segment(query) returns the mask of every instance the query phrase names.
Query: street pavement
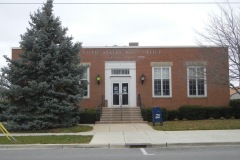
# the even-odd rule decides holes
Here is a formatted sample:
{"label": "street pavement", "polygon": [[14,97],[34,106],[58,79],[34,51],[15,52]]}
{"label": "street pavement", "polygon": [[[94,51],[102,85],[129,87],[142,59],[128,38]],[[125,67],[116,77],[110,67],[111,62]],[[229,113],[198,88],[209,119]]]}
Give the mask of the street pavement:
{"label": "street pavement", "polygon": [[239,160],[240,154],[240,146],[234,145],[229,146],[227,145],[222,145],[220,146],[208,146],[186,147],[177,147],[155,148],[109,148],[73,148],[40,148],[27,148],[29,149],[22,148],[18,148],[0,149],[0,159],[3,160]]}
{"label": "street pavement", "polygon": [[[56,135],[93,135],[91,142],[87,144],[53,145],[39,145],[41,144],[33,145],[24,145],[25,147],[29,146],[42,147],[40,146],[51,147],[100,147],[104,148],[133,147],[164,147],[168,146],[189,145],[206,145],[231,144],[235,144],[240,145],[240,130],[207,130],[185,131],[158,131],[153,129],[152,127],[145,123],[133,123],[129,124],[97,124],[93,125],[93,130],[89,132],[73,133],[38,133],[16,134],[12,134],[12,136],[24,136]],[[16,147],[21,145],[0,145],[0,148],[9,147]],[[1,133],[0,136],[4,136]]]}

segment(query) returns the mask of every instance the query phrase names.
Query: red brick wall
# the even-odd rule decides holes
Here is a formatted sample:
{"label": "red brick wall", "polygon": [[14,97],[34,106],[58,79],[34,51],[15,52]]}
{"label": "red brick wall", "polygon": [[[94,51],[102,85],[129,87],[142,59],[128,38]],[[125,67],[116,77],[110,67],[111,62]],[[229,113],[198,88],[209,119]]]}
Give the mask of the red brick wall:
{"label": "red brick wall", "polygon": [[[229,102],[228,68],[228,54],[226,48],[199,48],[195,47],[163,48],[145,48],[137,47],[133,48],[129,47],[122,48],[120,47],[103,48],[83,48],[81,51],[81,63],[90,63],[90,99],[83,99],[80,104],[82,108],[94,108],[101,102],[101,96],[105,94],[105,85],[112,85],[110,84],[105,84],[105,61],[136,61],[136,84],[137,94],[141,94],[143,104],[148,107],[159,106],[170,109],[176,109],[182,105],[193,105],[216,106],[227,106]],[[207,69],[207,98],[189,98],[187,95],[187,67],[185,63],[189,61],[203,61],[207,62],[206,71]],[[152,69],[151,62],[172,62],[171,71],[172,69],[172,98],[152,98]],[[219,76],[224,79],[225,83],[218,83],[214,80]],[[13,58],[15,59],[20,52],[20,50],[13,49]],[[142,74],[146,75],[144,85],[141,84],[140,77]],[[96,77],[99,73],[101,77],[101,82],[99,86],[96,81]]]}
{"label": "red brick wall", "polygon": [[[206,61],[207,63],[206,69],[213,68],[211,69],[217,68],[222,77],[225,77],[225,81],[228,82],[228,60],[226,48],[83,48],[81,52],[82,62],[91,62],[91,72],[90,85],[91,99],[82,100],[81,105],[84,107],[89,107],[94,108],[100,103],[101,95],[104,95],[105,84],[104,79],[105,68],[104,67],[105,61],[136,61],[136,66],[137,94],[141,94],[142,100],[145,106],[150,107],[155,106],[159,106],[170,109],[176,109],[182,105],[193,105],[216,106],[227,106],[229,102],[229,88],[228,83],[222,84],[210,82],[211,77],[215,78],[215,75],[211,74],[207,75],[207,98],[189,98],[187,95],[187,70],[186,61]],[[151,62],[172,62],[172,98],[152,98],[152,69]],[[95,78],[99,73],[102,78],[101,83],[98,87]],[[144,85],[141,84],[140,77],[142,74],[146,75]]]}
{"label": "red brick wall", "polygon": [[12,59],[18,59],[19,57],[19,53],[20,55],[23,51],[20,49],[12,49]]}

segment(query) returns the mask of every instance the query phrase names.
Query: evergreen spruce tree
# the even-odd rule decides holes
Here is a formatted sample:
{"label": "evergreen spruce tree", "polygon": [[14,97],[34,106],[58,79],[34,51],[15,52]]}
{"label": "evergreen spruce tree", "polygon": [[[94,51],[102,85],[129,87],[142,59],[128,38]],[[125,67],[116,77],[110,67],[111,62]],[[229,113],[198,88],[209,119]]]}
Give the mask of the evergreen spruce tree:
{"label": "evergreen spruce tree", "polygon": [[80,52],[81,44],[77,43],[73,44],[72,37],[66,36],[67,28],[62,27],[59,18],[53,15],[53,0],[47,0],[43,7],[33,14],[30,15],[31,20],[29,23],[31,28],[27,28],[27,32],[21,35],[20,47],[22,48],[23,52],[18,60],[12,60],[6,57],[5,57],[10,64],[2,70],[10,84],[5,91],[5,95],[9,98],[14,107],[11,112],[9,124],[10,129],[15,130],[35,130],[62,127],[66,127],[75,125],[79,122],[78,103],[84,93],[83,88],[79,82],[83,75],[84,67],[80,65]]}

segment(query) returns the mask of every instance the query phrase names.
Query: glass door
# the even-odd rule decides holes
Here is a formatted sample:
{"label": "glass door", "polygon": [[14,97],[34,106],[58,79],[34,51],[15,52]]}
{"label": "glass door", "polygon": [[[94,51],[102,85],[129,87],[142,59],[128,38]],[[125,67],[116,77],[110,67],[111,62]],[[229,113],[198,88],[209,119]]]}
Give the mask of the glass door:
{"label": "glass door", "polygon": [[125,106],[129,105],[129,91],[128,87],[129,87],[128,83],[113,83],[112,87],[113,91],[113,96],[112,98],[113,106]]}
{"label": "glass door", "polygon": [[119,103],[120,101],[119,102],[120,97],[119,87],[120,87],[119,83],[113,83],[113,105],[116,106],[116,105],[118,106],[121,104]]}
{"label": "glass door", "polygon": [[128,83],[122,83],[122,105],[128,105]]}

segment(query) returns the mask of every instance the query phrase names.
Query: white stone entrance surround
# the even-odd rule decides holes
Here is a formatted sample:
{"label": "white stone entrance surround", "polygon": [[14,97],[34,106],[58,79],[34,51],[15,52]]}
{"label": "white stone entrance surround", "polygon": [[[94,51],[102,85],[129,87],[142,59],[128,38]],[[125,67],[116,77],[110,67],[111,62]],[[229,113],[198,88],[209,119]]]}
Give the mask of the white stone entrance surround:
{"label": "white stone entrance surround", "polygon": [[[126,106],[123,107],[136,107],[136,62],[134,61],[106,61],[105,64],[105,98],[107,101],[107,106],[109,107],[113,107],[113,95],[112,84],[115,83],[128,83],[129,87],[128,89],[129,91],[129,104]],[[129,69],[129,75],[112,75],[111,70],[112,69]]]}

